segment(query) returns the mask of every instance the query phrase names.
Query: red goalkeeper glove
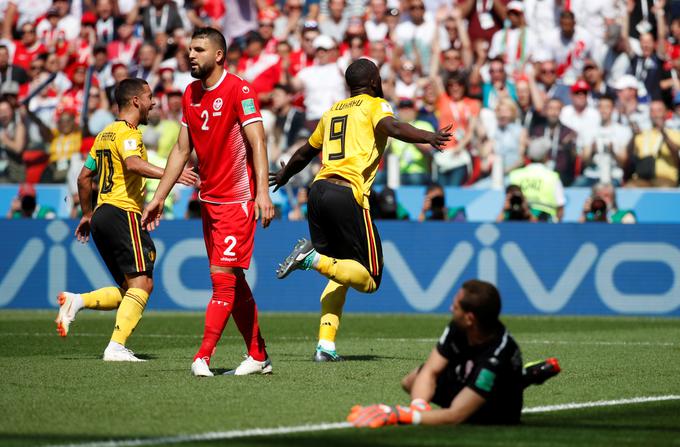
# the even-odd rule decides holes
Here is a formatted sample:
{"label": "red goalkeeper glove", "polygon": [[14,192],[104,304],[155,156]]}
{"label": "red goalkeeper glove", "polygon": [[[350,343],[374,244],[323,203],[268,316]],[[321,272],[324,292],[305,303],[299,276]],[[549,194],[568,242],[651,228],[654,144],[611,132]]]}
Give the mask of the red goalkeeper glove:
{"label": "red goalkeeper glove", "polygon": [[365,427],[376,428],[389,425],[403,425],[418,424],[420,421],[420,412],[412,410],[410,407],[397,406],[391,407],[384,404],[376,404],[365,407],[357,406],[352,408],[348,416],[347,420],[357,427]]}

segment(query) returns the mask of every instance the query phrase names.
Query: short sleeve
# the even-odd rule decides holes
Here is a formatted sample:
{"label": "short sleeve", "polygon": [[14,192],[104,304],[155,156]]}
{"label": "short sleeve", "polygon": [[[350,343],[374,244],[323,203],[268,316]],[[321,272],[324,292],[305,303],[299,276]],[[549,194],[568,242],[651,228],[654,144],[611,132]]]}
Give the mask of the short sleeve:
{"label": "short sleeve", "polygon": [[235,104],[237,114],[242,127],[243,127],[253,122],[262,121],[262,117],[260,112],[260,108],[256,93],[254,89],[247,82],[243,81],[241,85],[237,87],[238,89],[236,96],[237,100]]}
{"label": "short sleeve", "polygon": [[120,154],[122,161],[132,156],[142,157],[142,149],[143,147],[141,130],[136,129],[127,129],[119,134],[117,141],[116,147]]}
{"label": "short sleeve", "polygon": [[323,118],[319,121],[314,131],[308,140],[309,144],[316,149],[320,149],[323,144],[324,132],[324,128],[323,124],[325,119]]}
{"label": "short sleeve", "polygon": [[375,129],[380,121],[384,118],[390,116],[394,116],[393,110],[391,106],[385,99],[379,98],[376,102],[375,100],[373,107],[371,115],[372,125],[374,129]]}
{"label": "short sleeve", "polygon": [[466,385],[484,398],[487,398],[491,395],[497,380],[499,369],[498,367],[499,363],[496,358],[490,358],[477,365],[469,375],[466,380]]}
{"label": "short sleeve", "polygon": [[455,346],[454,339],[453,341],[455,329],[452,324],[448,324],[445,328],[443,332],[440,337],[436,346],[437,351],[446,359],[451,360],[455,357],[457,353],[454,348]]}

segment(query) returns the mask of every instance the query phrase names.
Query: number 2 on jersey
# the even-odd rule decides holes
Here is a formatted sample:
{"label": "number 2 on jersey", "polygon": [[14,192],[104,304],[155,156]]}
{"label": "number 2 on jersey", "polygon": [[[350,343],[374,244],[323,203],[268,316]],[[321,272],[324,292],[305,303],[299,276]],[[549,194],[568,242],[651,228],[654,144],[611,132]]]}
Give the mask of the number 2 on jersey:
{"label": "number 2 on jersey", "polygon": [[339,160],[345,158],[345,135],[347,128],[347,123],[348,115],[342,115],[344,116],[333,117],[330,122],[329,143],[339,139],[340,151],[329,151],[329,160]]}
{"label": "number 2 on jersey", "polygon": [[224,239],[224,243],[227,244],[227,248],[224,250],[223,255],[226,256],[236,256],[236,254],[233,250],[237,242],[237,240],[234,236],[230,235]]}
{"label": "number 2 on jersey", "polygon": [[207,110],[203,110],[201,113],[201,118],[203,119],[203,123],[201,127],[202,130],[209,130],[208,121],[209,117],[209,113]]}

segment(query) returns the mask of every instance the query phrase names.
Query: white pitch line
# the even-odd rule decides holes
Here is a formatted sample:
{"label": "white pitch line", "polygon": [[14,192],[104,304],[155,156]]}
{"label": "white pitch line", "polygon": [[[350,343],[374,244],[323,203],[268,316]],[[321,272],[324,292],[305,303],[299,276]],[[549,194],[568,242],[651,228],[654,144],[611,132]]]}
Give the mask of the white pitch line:
{"label": "white pitch line", "polygon": [[[680,346],[680,343],[668,342],[621,341],[609,341],[563,340],[525,340],[518,338],[519,344],[564,345],[607,346],[656,346],[669,347]],[[433,343],[438,340],[435,338],[401,338],[379,337],[371,340],[383,342],[392,342]],[[159,338],[166,338],[170,339],[177,338],[200,339],[201,335],[197,334],[192,335],[186,334],[147,334],[139,333],[138,337]],[[0,337],[15,337],[20,336],[43,337],[56,337],[56,333],[48,332],[31,333],[29,332],[0,332]],[[290,341],[303,341],[316,340],[316,338],[309,336],[282,336],[275,339],[277,340]],[[69,338],[78,337],[107,337],[110,335],[103,333],[73,333]],[[243,338],[238,335],[225,335],[220,339],[235,339],[240,340]],[[343,340],[364,340],[364,339],[356,337],[347,337]]]}
{"label": "white pitch line", "polygon": [[[347,422],[339,422],[337,423],[324,423],[272,428],[259,428],[218,432],[213,432],[152,438],[145,438],[122,440],[113,440],[85,443],[52,445],[48,447],[135,447],[174,444],[179,444],[183,443],[222,440],[261,436],[284,435],[309,432],[314,432],[352,428],[352,424]],[[556,405],[532,407],[523,409],[522,413],[541,413],[588,408],[634,404],[675,400],[680,400],[680,395],[667,395],[663,396],[650,396],[611,400],[561,404]]]}

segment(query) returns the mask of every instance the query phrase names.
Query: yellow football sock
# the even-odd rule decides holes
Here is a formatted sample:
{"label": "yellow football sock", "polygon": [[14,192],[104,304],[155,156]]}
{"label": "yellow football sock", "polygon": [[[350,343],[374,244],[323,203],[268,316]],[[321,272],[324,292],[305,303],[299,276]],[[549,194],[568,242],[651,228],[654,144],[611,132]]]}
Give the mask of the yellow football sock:
{"label": "yellow football sock", "polygon": [[149,296],[147,292],[142,289],[136,288],[129,288],[126,293],[117,311],[115,327],[110,341],[125,345],[127,340],[134,330],[142,316],[144,310]]}
{"label": "yellow football sock", "polygon": [[330,342],[335,342],[336,335],[339,328],[340,321],[348,287],[331,280],[326,287],[321,296],[321,316],[319,334],[319,340],[324,340]]}
{"label": "yellow football sock", "polygon": [[349,259],[337,259],[319,254],[319,259],[315,269],[329,279],[343,285],[351,287],[361,292],[368,293],[374,292],[377,288],[377,284],[365,267],[357,261]]}
{"label": "yellow football sock", "polygon": [[118,308],[122,300],[125,293],[124,290],[117,287],[106,287],[87,293],[82,293],[81,296],[85,308],[100,310],[112,310]]}

